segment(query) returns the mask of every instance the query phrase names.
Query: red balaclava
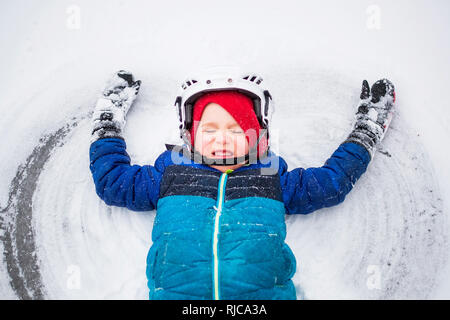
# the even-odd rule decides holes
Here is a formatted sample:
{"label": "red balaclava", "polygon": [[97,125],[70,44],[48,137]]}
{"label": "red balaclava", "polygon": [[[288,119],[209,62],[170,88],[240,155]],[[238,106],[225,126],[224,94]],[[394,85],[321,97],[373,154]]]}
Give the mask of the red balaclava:
{"label": "red balaclava", "polygon": [[[191,143],[194,147],[194,140],[196,131],[203,112],[206,106],[210,103],[216,103],[222,107],[231,114],[231,115],[246,133],[246,137],[249,144],[249,149],[254,146],[262,130],[259,123],[253,108],[253,103],[251,99],[245,95],[236,91],[225,90],[207,93],[199,98],[195,103],[193,109],[193,124],[190,131],[191,137]],[[258,155],[262,155],[266,151],[268,144],[266,136],[265,134],[261,139],[258,146]],[[254,130],[247,131],[252,128]]]}

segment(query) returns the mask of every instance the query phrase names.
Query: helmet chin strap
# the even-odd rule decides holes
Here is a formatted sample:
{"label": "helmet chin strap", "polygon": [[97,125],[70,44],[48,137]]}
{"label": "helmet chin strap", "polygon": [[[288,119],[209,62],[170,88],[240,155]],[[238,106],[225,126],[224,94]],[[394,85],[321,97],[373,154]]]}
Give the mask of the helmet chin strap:
{"label": "helmet chin strap", "polygon": [[189,146],[191,151],[191,160],[195,161],[195,162],[208,165],[223,166],[227,166],[234,165],[242,163],[246,163],[250,160],[256,160],[264,158],[268,155],[269,146],[262,156],[258,156],[258,150],[257,152],[258,146],[260,141],[267,131],[266,129],[263,129],[261,134],[259,136],[257,141],[253,147],[249,151],[249,153],[244,156],[239,157],[227,158],[211,158],[204,156],[199,152],[192,147],[189,142]]}

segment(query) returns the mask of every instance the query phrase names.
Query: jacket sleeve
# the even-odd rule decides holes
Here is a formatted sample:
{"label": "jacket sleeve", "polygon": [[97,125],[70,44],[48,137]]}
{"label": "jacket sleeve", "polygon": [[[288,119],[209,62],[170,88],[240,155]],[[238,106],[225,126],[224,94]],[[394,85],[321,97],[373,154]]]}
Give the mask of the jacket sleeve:
{"label": "jacket sleeve", "polygon": [[343,143],[339,147],[325,163],[322,167],[305,169],[298,168],[288,172],[286,163],[282,158],[280,162],[280,177],[283,200],[288,214],[307,214],[324,207],[328,207],[336,205],[342,202],[350,191],[355,183],[366,170],[371,158],[367,150],[361,145],[354,143]]}
{"label": "jacket sleeve", "polygon": [[164,164],[162,159],[162,155],[157,159],[154,166],[147,165],[143,166],[135,165],[130,165],[130,158],[126,151],[126,145],[124,140],[119,138],[107,138],[98,140],[91,144],[90,149],[90,168],[95,185],[97,195],[108,205],[112,205],[127,208],[134,211],[146,211],[155,209],[158,199],[160,183],[164,169]]}

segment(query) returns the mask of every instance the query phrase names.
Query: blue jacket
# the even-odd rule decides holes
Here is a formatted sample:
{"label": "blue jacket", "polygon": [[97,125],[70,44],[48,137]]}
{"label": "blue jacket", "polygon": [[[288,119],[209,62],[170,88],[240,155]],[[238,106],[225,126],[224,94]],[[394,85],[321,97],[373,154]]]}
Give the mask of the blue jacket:
{"label": "blue jacket", "polygon": [[322,167],[305,169],[299,168],[289,171],[286,162],[271,151],[267,158],[250,165],[225,173],[211,167],[196,163],[172,150],[165,151],[157,159],[154,165],[131,165],[124,140],[117,138],[105,138],[92,143],[90,147],[90,167],[98,196],[108,205],[124,207],[137,211],[157,210],[152,233],[152,245],[147,256],[147,274],[150,299],[239,299],[243,300],[270,299],[296,299],[296,292],[291,279],[296,269],[295,257],[285,242],[286,231],[285,214],[306,214],[321,208],[333,206],[342,202],[357,180],[365,171],[371,157],[364,147],[353,143],[344,143],[338,148]]}

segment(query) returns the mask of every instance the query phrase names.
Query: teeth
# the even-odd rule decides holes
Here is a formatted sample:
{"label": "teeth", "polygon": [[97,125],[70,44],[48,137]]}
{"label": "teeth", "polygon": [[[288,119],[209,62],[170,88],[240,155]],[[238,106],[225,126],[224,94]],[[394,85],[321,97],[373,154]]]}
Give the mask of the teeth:
{"label": "teeth", "polygon": [[226,151],[225,152],[221,151],[215,151],[214,154],[218,156],[231,156],[232,154],[232,152]]}

